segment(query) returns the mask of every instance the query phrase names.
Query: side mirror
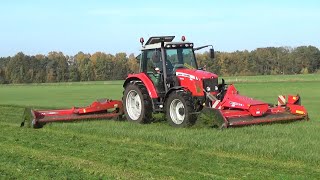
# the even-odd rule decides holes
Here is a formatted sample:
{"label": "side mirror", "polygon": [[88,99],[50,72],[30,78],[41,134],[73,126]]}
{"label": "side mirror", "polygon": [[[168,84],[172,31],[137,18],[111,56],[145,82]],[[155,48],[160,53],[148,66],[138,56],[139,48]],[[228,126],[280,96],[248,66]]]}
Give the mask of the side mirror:
{"label": "side mirror", "polygon": [[214,49],[212,47],[209,51],[210,55],[210,58],[213,59],[214,59],[215,55]]}

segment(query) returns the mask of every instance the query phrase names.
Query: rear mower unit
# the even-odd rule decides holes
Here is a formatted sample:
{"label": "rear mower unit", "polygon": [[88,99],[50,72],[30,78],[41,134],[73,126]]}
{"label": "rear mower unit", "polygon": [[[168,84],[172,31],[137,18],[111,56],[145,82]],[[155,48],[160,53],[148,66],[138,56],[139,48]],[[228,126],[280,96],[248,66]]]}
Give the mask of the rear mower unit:
{"label": "rear mower unit", "polygon": [[65,122],[81,120],[99,119],[116,118],[120,118],[123,114],[123,107],[121,101],[105,99],[100,99],[95,101],[90,105],[86,107],[72,107],[71,109],[49,110],[34,110],[30,108],[26,108],[23,117],[23,121],[21,124],[21,126],[27,125],[27,127],[40,128],[45,124],[51,122]]}

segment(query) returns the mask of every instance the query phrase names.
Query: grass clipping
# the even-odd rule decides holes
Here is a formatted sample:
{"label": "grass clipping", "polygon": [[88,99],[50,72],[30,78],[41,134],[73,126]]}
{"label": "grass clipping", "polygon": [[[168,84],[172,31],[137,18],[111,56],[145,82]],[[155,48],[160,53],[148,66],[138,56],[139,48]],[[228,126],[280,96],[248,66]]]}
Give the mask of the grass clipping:
{"label": "grass clipping", "polygon": [[204,107],[202,111],[199,113],[198,118],[194,126],[194,128],[216,128],[221,129],[225,127],[225,122],[222,115],[220,111],[216,109],[205,107]]}

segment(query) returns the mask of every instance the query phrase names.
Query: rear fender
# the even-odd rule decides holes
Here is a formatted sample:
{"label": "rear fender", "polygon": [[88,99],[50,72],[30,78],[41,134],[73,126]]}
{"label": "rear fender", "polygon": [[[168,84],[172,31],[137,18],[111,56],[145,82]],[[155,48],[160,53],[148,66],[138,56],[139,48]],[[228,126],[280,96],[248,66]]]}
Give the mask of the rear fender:
{"label": "rear fender", "polygon": [[157,93],[154,85],[148,76],[144,73],[141,73],[137,74],[129,74],[124,83],[123,86],[124,87],[129,83],[133,81],[141,81],[145,86],[148,92],[150,97],[153,99],[158,98],[158,94]]}

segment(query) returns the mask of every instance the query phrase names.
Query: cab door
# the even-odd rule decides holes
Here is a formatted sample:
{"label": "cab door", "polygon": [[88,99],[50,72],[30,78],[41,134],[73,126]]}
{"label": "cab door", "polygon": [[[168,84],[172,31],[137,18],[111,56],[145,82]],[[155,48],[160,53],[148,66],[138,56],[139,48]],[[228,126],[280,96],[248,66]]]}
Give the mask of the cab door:
{"label": "cab door", "polygon": [[141,72],[144,72],[151,80],[156,88],[158,92],[162,92],[164,90],[163,75],[163,66],[162,62],[161,53],[160,49],[153,49],[149,50],[145,50],[142,52],[141,61]]}

